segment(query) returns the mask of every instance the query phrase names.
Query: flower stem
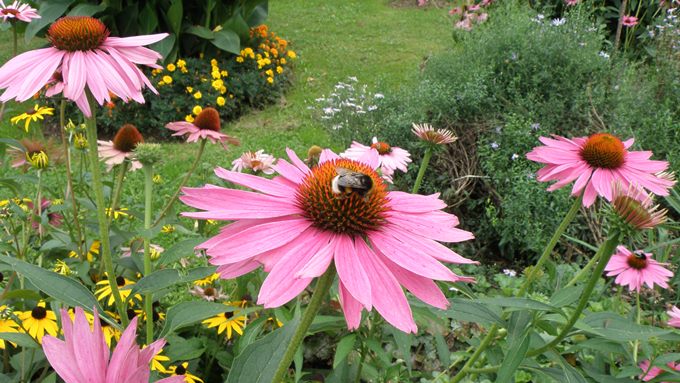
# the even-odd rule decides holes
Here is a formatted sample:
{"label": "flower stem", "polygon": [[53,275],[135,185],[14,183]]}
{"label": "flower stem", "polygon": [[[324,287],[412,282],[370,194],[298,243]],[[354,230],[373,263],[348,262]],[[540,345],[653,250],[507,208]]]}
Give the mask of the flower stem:
{"label": "flower stem", "polygon": [[[641,311],[640,296],[640,292],[638,289],[636,296],[636,310],[637,308],[636,317],[636,324],[640,326],[641,320]],[[639,342],[639,338],[634,341],[633,355],[634,363],[637,364],[638,360]]]}
{"label": "flower stem", "polygon": [[115,215],[115,212],[118,207],[119,202],[122,189],[123,182],[128,169],[128,162],[126,159],[120,166],[119,172],[117,177],[115,183],[113,194],[111,199],[110,214],[108,218],[109,225]]}
{"label": "flower stem", "polygon": [[[145,163],[143,167],[145,176],[145,186],[144,190],[145,194],[145,204],[144,227],[147,232],[151,225],[153,178],[153,165]],[[153,340],[153,320],[152,293],[146,293],[144,298],[144,302],[146,318],[145,329],[146,327],[146,344],[150,344]],[[150,240],[147,235],[144,239],[144,276],[148,276],[152,271],[150,244]]]}
{"label": "flower stem", "polygon": [[177,189],[173,195],[168,201],[161,211],[161,212],[156,220],[153,225],[157,225],[165,216],[168,212],[178,197],[180,192],[182,188],[186,183],[194,171],[198,164],[201,158],[205,148],[206,143],[207,139],[202,139],[199,148],[197,155],[196,153],[195,159],[189,170],[179,184]]}
{"label": "flower stem", "polygon": [[42,239],[43,234],[42,221],[42,205],[41,201],[42,197],[41,198],[42,186],[42,171],[40,168],[37,172],[37,189],[36,198],[34,202],[34,205],[37,209],[38,222],[37,220],[39,237]]}
{"label": "flower stem", "polygon": [[412,192],[414,194],[418,193],[426,170],[429,164],[433,151],[430,145],[426,150],[419,169],[416,180],[413,187]]}
{"label": "flower stem", "polygon": [[620,38],[621,40],[623,18],[625,14],[625,11],[627,7],[628,0],[623,0],[620,6],[619,11],[619,15],[617,27],[615,36],[614,47],[614,52],[618,51],[618,48],[620,44]]}
{"label": "flower stem", "polygon": [[272,382],[278,383],[282,382],[285,376],[297,350],[301,344],[320,307],[323,300],[330,288],[335,276],[335,268],[329,267],[325,273],[318,279],[314,292],[299,324],[279,364],[272,380]]}
{"label": "flower stem", "polygon": [[596,264],[601,255],[602,249],[604,248],[600,247],[596,253],[584,267],[564,286],[566,288],[571,286],[578,282],[587,272],[592,266]]}
{"label": "flower stem", "polygon": [[524,296],[528,291],[533,281],[537,276],[543,265],[549,258],[552,251],[558,242],[560,238],[568,226],[573,220],[580,207],[582,202],[583,194],[582,194],[577,198],[575,199],[571,207],[554,233],[537,262],[528,273],[527,278],[523,285],[521,287],[517,295],[519,297]]}
{"label": "flower stem", "polygon": [[601,257],[585,287],[577,306],[566,325],[561,330],[557,337],[548,343],[537,349],[529,351],[526,355],[530,357],[539,355],[556,345],[564,339],[577,321],[588,303],[595,286],[601,277],[603,271],[610,259],[614,251],[620,240],[620,234],[614,231],[609,237],[605,243],[601,245]]}
{"label": "flower stem", "polygon": [[88,154],[90,162],[93,183],[92,187],[95,197],[97,215],[99,227],[101,247],[100,252],[102,261],[104,266],[115,303],[123,327],[127,327],[128,321],[127,313],[116,282],[116,278],[111,254],[109,233],[108,220],[105,213],[105,206],[102,181],[98,155],[97,142],[96,117],[96,109],[97,105],[90,92],[86,90],[91,113],[91,117],[85,117],[88,146]]}
{"label": "flower stem", "polygon": [[86,254],[84,251],[83,246],[85,239],[83,236],[78,216],[79,214],[77,201],[75,195],[75,191],[73,187],[73,178],[71,166],[71,154],[69,142],[66,137],[65,126],[65,114],[66,100],[62,99],[60,103],[60,127],[62,140],[62,144],[65,155],[65,159],[67,183],[67,190],[66,195],[70,196],[73,213],[73,221],[76,232],[76,238],[78,253],[83,262],[86,258]]}
{"label": "flower stem", "polygon": [[482,341],[479,346],[468,361],[464,365],[461,369],[450,381],[450,383],[458,383],[466,376],[470,369],[476,361],[481,355],[484,350],[489,346],[492,340],[495,336],[498,327],[494,324],[490,329],[486,336]]}

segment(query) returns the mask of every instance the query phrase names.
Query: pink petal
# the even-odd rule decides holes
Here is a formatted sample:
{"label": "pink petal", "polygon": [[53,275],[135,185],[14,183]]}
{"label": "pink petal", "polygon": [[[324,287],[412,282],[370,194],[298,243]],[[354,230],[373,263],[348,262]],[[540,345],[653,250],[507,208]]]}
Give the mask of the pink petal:
{"label": "pink petal", "polygon": [[335,265],[340,279],[347,290],[351,293],[353,297],[364,305],[369,311],[371,306],[371,285],[369,278],[362,264],[363,260],[362,255],[358,253],[358,242],[364,242],[359,238],[355,249],[355,243],[349,236],[343,235],[338,235],[335,242],[334,257]]}
{"label": "pink petal", "polygon": [[355,330],[360,326],[361,318],[362,306],[360,302],[353,298],[351,294],[346,290],[341,281],[339,281],[338,290],[339,288],[339,297],[341,306],[342,306],[347,325],[349,330]]}

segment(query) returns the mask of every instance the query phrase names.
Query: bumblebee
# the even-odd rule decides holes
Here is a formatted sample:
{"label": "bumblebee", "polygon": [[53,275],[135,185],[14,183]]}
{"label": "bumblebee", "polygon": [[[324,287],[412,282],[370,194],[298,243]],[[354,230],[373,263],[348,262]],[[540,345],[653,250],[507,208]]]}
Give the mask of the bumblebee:
{"label": "bumblebee", "polygon": [[370,192],[374,186],[372,178],[370,176],[344,168],[336,168],[338,175],[334,177],[331,184],[333,193],[348,196],[352,193],[356,193],[362,197],[366,197]]}

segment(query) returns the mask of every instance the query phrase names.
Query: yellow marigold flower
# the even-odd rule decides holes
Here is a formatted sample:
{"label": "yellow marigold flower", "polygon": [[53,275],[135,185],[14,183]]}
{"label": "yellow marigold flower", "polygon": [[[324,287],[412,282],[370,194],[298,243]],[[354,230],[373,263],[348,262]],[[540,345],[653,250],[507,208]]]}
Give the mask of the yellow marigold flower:
{"label": "yellow marigold flower", "polygon": [[211,74],[212,78],[215,79],[220,79],[221,77],[221,75],[219,71],[218,70],[216,71],[212,71]]}
{"label": "yellow marigold flower", "polygon": [[168,75],[166,75],[162,77],[162,81],[167,84],[171,84],[173,81],[172,77]]}
{"label": "yellow marigold flower", "polygon": [[175,64],[171,63],[167,65],[166,68],[168,71],[173,72],[177,69],[176,68]]}
{"label": "yellow marigold flower", "polygon": [[253,55],[254,53],[253,49],[249,47],[248,47],[244,49],[244,55]]}
{"label": "yellow marigold flower", "polygon": [[228,77],[228,71],[226,70],[221,70],[220,73],[222,77]]}
{"label": "yellow marigold flower", "polygon": [[169,225],[164,225],[161,230],[162,233],[171,233],[175,231],[175,226],[173,225],[167,224]]}
{"label": "yellow marigold flower", "polygon": [[216,79],[218,80],[214,80],[211,85],[213,85],[211,86],[217,90],[219,90],[224,84],[224,82],[220,79]]}
{"label": "yellow marigold flower", "polygon": [[266,65],[270,65],[271,64],[271,60],[268,58],[266,58],[263,60]]}
{"label": "yellow marigold flower", "polygon": [[36,104],[33,109],[14,117],[10,119],[11,123],[16,124],[21,121],[25,119],[24,129],[28,133],[31,122],[37,121],[38,119],[43,120],[45,115],[53,115],[54,108],[42,107]]}
{"label": "yellow marigold flower", "polygon": [[236,58],[236,62],[241,63],[245,62],[244,61],[244,58],[241,56],[237,56]]}
{"label": "yellow marigold flower", "polygon": [[216,273],[214,273],[202,279],[200,279],[193,281],[194,285],[203,286],[210,284],[216,280],[219,279],[220,274]]}
{"label": "yellow marigold flower", "polygon": [[186,67],[181,67],[180,69],[182,73],[188,73],[188,69],[187,71]]}
{"label": "yellow marigold flower", "polygon": [[179,59],[177,62],[177,66],[181,68],[184,68],[186,65],[186,61],[182,59]]}
{"label": "yellow marigold flower", "polygon": [[261,60],[263,59],[262,55],[258,53],[256,56],[257,60]]}
{"label": "yellow marigold flower", "polygon": [[235,310],[222,313],[207,319],[201,322],[209,328],[217,327],[217,331],[218,335],[223,333],[226,329],[226,335],[227,339],[232,339],[232,330],[240,335],[243,335],[243,329],[245,326],[246,316],[237,314],[240,312]]}
{"label": "yellow marigold flower", "polygon": [[41,170],[47,168],[49,164],[49,159],[46,152],[42,150],[36,152],[27,152],[26,157],[27,161],[36,169]]}
{"label": "yellow marigold flower", "polygon": [[215,60],[214,58],[210,60],[211,67],[212,66],[217,66],[217,63],[218,65],[216,58]]}
{"label": "yellow marigold flower", "polygon": [[71,274],[71,270],[69,266],[66,264],[64,260],[57,260],[57,261],[53,269],[55,271],[54,272],[67,276]]}
{"label": "yellow marigold flower", "polygon": [[45,302],[41,301],[30,311],[17,313],[19,318],[22,322],[22,326],[27,330],[29,334],[41,344],[46,331],[50,335],[56,337],[59,329],[54,312],[45,308]]}
{"label": "yellow marigold flower", "polygon": [[269,77],[268,76],[267,81],[269,84],[273,84],[274,83],[274,79],[273,77]]}
{"label": "yellow marigold flower", "polygon": [[223,86],[219,89],[219,91],[221,94],[225,94],[227,92],[227,88]]}
{"label": "yellow marigold flower", "polygon": [[272,69],[269,69],[265,71],[265,74],[270,77],[273,77],[274,75],[274,73]]}
{"label": "yellow marigold flower", "polygon": [[154,75],[154,77],[163,71],[161,70],[163,69],[155,69],[151,71],[152,75],[153,77]]}
{"label": "yellow marigold flower", "polygon": [[193,107],[192,112],[195,115],[197,115],[201,113],[202,111],[202,107],[198,105],[197,105]]}
{"label": "yellow marigold flower", "polygon": [[283,72],[283,67],[279,66],[276,67],[276,71],[278,74],[282,74]]}
{"label": "yellow marigold flower", "polygon": [[202,95],[200,91],[198,91],[192,95],[196,99],[201,99],[202,97]]}
{"label": "yellow marigold flower", "polygon": [[191,123],[195,122],[194,121],[194,117],[191,115],[186,115],[185,117],[185,121]]}
{"label": "yellow marigold flower", "polygon": [[167,369],[166,373],[172,374],[172,376],[179,375],[184,375],[184,383],[203,383],[203,380],[196,376],[192,374],[188,371],[188,362],[185,362],[180,365],[175,366],[171,366]]}
{"label": "yellow marigold flower", "polygon": [[159,174],[155,174],[152,179],[153,183],[156,184],[161,184],[163,181],[162,176]]}
{"label": "yellow marigold flower", "polygon": [[165,85],[165,82],[161,80],[161,82],[160,80],[157,84],[158,86],[162,86]]}
{"label": "yellow marigold flower", "polygon": [[292,59],[296,59],[297,57],[296,53],[292,50],[290,50],[287,52],[287,56]]}
{"label": "yellow marigold flower", "polygon": [[226,102],[225,98],[221,96],[218,96],[216,100],[217,105],[220,106],[224,106]]}
{"label": "yellow marigold flower", "polygon": [[262,61],[261,59],[257,61],[258,69],[262,69],[263,66],[264,68],[265,63],[263,59]]}
{"label": "yellow marigold flower", "polygon": [[264,52],[264,57],[269,58],[270,56],[268,52]]}
{"label": "yellow marigold flower", "polygon": [[193,87],[187,86],[186,88],[186,92],[188,93],[192,93],[193,91]]}
{"label": "yellow marigold flower", "polygon": [[281,58],[279,61],[281,65],[286,65],[287,62],[285,58]]}
{"label": "yellow marigold flower", "polygon": [[233,94],[229,94],[229,98],[232,99],[234,98],[234,95]]}

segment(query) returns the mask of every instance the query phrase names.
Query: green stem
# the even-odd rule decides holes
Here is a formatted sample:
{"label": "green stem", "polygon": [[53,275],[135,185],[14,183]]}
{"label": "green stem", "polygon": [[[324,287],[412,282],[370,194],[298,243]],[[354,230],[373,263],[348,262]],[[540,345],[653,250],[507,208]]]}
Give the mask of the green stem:
{"label": "green stem", "polygon": [[615,54],[618,50],[618,48],[620,44],[620,37],[621,39],[623,16],[625,15],[625,11],[627,7],[627,4],[628,0],[623,0],[619,9],[619,15],[616,33],[615,35],[614,48]]}
{"label": "green stem", "polygon": [[556,345],[564,339],[577,321],[588,303],[595,286],[601,277],[603,271],[610,259],[620,239],[620,234],[614,231],[602,246],[601,257],[585,287],[577,306],[566,325],[561,330],[557,337],[548,343],[538,349],[532,350],[527,353],[528,357],[539,355]]}
{"label": "green stem", "polygon": [[[640,325],[641,321],[641,311],[640,296],[640,292],[638,289],[636,296],[636,306],[637,310],[636,315],[636,324]],[[633,358],[635,363],[637,364],[638,360],[639,343],[639,339],[634,340]]]}
{"label": "green stem", "polygon": [[37,208],[37,213],[38,219],[37,223],[38,227],[38,233],[41,240],[43,235],[42,220],[42,205],[41,201],[42,197],[41,198],[42,178],[42,171],[40,168],[37,172],[37,187],[36,198],[33,205]]}
{"label": "green stem", "polygon": [[124,179],[128,169],[128,162],[126,159],[120,166],[119,172],[115,182],[113,194],[111,199],[110,214],[108,218],[109,225],[115,215],[115,212],[118,207]]}
{"label": "green stem", "polygon": [[450,381],[450,383],[456,383],[461,381],[466,375],[485,349],[488,347],[495,336],[498,328],[495,324],[490,329],[486,336],[482,341],[479,346],[471,357],[464,365],[461,369]]}
{"label": "green stem", "polygon": [[414,194],[418,193],[426,170],[429,164],[429,162],[432,156],[433,151],[430,145],[426,150],[419,169],[416,180],[413,187],[412,192]]}
{"label": "green stem", "polygon": [[600,257],[603,249],[601,246],[596,253],[582,269],[564,286],[566,288],[571,286],[578,282],[587,272],[591,268],[596,264]]}
{"label": "green stem", "polygon": [[[145,204],[144,227],[147,232],[151,225],[153,178],[153,165],[145,163],[143,167],[145,176],[145,186],[144,190],[145,194]],[[152,299],[153,297],[151,293],[147,293],[144,298],[144,302],[146,318],[146,322],[145,326],[146,330],[146,344],[150,344],[153,340],[153,314]],[[144,276],[149,276],[152,272],[150,244],[150,240],[147,235],[144,239]]]}
{"label": "green stem", "polygon": [[529,272],[526,280],[520,289],[517,296],[520,297],[524,296],[526,292],[528,292],[533,281],[537,276],[543,265],[549,258],[552,251],[558,242],[560,238],[570,223],[572,222],[582,203],[583,193],[577,198],[575,199],[570,209],[565,216],[557,229],[554,233],[544,250],[536,264]]}
{"label": "green stem", "polygon": [[165,216],[168,212],[178,197],[180,192],[182,188],[186,183],[194,171],[198,164],[201,158],[205,148],[206,143],[207,139],[202,139],[199,148],[198,152],[192,165],[180,183],[177,189],[173,195],[168,201],[161,211],[158,217],[154,223],[154,226],[158,224]]}
{"label": "green stem", "polygon": [[97,215],[99,227],[101,248],[100,250],[101,256],[115,303],[123,327],[127,327],[128,321],[127,313],[117,285],[113,261],[111,254],[108,221],[105,212],[105,206],[102,181],[98,155],[96,121],[96,112],[97,104],[90,92],[86,90],[91,113],[91,117],[85,117],[88,146],[88,155],[90,161],[93,185],[92,186],[95,196]]}
{"label": "green stem", "polygon": [[327,271],[318,279],[314,292],[299,324],[286,350],[282,359],[279,364],[272,380],[273,383],[279,383],[283,381],[285,376],[298,348],[301,344],[320,307],[332,284],[335,274],[335,268],[329,267]]}
{"label": "green stem", "polygon": [[85,239],[83,236],[78,216],[79,216],[78,206],[73,185],[73,178],[71,166],[71,154],[69,142],[66,137],[65,126],[65,114],[66,100],[62,99],[60,103],[60,127],[62,140],[62,144],[65,155],[65,159],[67,183],[67,190],[66,195],[70,196],[73,213],[73,222],[77,236],[76,240],[79,256],[83,261],[87,258],[83,246]]}

